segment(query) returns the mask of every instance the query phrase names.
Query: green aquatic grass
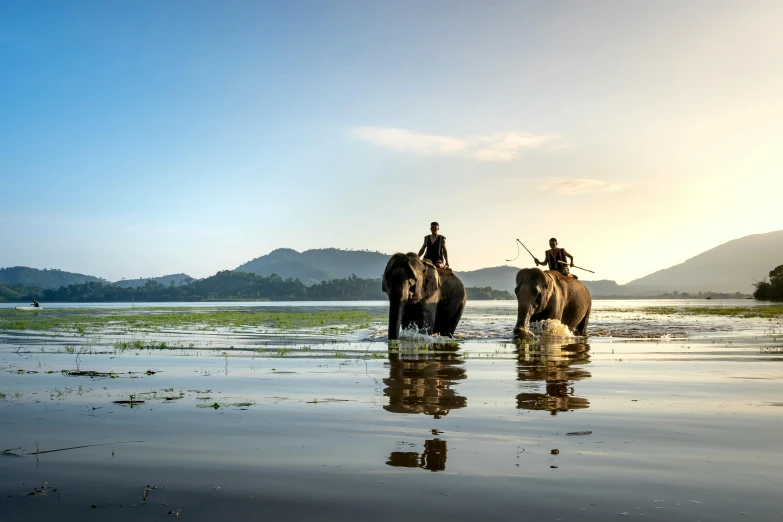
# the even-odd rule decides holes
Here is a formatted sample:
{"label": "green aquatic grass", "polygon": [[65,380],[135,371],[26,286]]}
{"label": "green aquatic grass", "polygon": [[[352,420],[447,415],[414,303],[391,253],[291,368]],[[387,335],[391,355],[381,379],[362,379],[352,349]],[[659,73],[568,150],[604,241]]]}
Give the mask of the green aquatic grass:
{"label": "green aquatic grass", "polygon": [[745,307],[709,307],[687,308],[661,307],[652,307],[643,309],[644,312],[652,314],[672,315],[676,314],[681,315],[696,315],[717,316],[747,318],[774,318],[783,317],[783,305],[777,305],[773,306]]}
{"label": "green aquatic grass", "polygon": [[83,335],[89,332],[109,328],[143,331],[159,331],[163,329],[188,329],[205,330],[255,328],[262,327],[278,330],[320,328],[323,333],[342,333],[368,327],[371,323],[384,317],[385,313],[372,314],[365,311],[249,311],[217,310],[199,311],[179,309],[137,309],[126,310],[45,310],[35,314],[13,310],[0,310],[0,330],[63,331]]}

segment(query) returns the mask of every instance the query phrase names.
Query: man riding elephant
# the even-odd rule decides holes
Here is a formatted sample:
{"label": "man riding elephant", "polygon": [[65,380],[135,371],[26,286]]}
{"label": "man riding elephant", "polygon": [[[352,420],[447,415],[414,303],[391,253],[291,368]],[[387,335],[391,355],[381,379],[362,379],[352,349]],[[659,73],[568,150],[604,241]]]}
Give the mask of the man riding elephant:
{"label": "man riding elephant", "polygon": [[[574,268],[574,259],[572,255],[567,252],[564,248],[557,248],[558,243],[556,238],[552,238],[549,240],[550,250],[545,251],[545,262],[541,262],[536,258],[534,258],[536,266],[543,265],[548,265],[549,270],[560,272],[564,276],[570,276],[576,279],[579,278],[575,275],[570,273],[569,266]],[[570,266],[566,259],[566,258],[570,258]]]}
{"label": "man riding elephant", "polygon": [[424,260],[430,260],[435,266],[440,268],[449,267],[448,255],[446,247],[446,237],[438,234],[439,226],[438,222],[432,222],[430,228],[431,234],[424,237],[424,242],[418,253],[419,258],[424,254]]}
{"label": "man riding elephant", "polygon": [[517,275],[515,292],[518,303],[518,319],[514,329],[514,337],[525,337],[530,335],[528,323],[550,319],[556,319],[569,328],[575,335],[586,336],[591,309],[591,294],[582,282],[553,270],[543,271],[537,268],[526,268],[519,271]]}
{"label": "man riding elephant", "polygon": [[388,338],[392,340],[399,338],[400,330],[413,324],[419,331],[423,330],[430,334],[438,334],[442,336],[452,336],[460,320],[466,301],[466,291],[460,279],[449,269],[437,268],[430,262],[423,261],[414,253],[403,254],[398,252],[391,257],[384,271],[382,279],[382,291],[388,294],[390,306],[389,315]]}

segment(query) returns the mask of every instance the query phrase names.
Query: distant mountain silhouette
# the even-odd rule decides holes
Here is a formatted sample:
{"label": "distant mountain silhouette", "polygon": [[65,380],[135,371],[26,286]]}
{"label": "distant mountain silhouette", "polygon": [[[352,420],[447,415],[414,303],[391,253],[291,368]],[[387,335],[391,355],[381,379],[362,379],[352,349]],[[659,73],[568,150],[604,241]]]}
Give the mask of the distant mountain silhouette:
{"label": "distant mountain silhouette", "polygon": [[[693,293],[702,292],[751,293],[753,282],[763,280],[771,269],[783,263],[783,230],[769,233],[752,235],[730,241],[676,265],[622,285],[610,280],[582,280],[594,296],[652,296],[676,291]],[[355,274],[358,278],[375,280],[381,277],[390,255],[378,252],[342,250],[334,248],[316,249],[299,252],[285,247],[238,266],[237,271],[266,276],[276,274],[284,279],[293,278],[308,286],[331,280],[348,278]],[[98,277],[52,269],[42,270],[25,267],[0,268],[0,300],[11,300],[13,296],[29,294],[32,286],[38,289],[58,289],[63,286],[93,282],[110,283]],[[513,293],[518,267],[498,266],[456,273],[467,287],[482,289],[487,287]],[[150,279],[167,287],[173,280],[177,286],[187,282],[187,274],[174,274],[155,278],[117,281],[114,285],[125,288],[143,287]]]}
{"label": "distant mountain silhouette", "polygon": [[355,275],[360,278],[375,279],[381,277],[390,255],[377,252],[341,250],[336,248],[316,249],[299,252],[295,250],[286,248],[280,248],[237,267],[236,270],[266,276],[274,273],[285,279],[291,277],[300,279],[304,284],[311,285],[326,280],[345,278]]}
{"label": "distant mountain silhouette", "polygon": [[38,269],[19,266],[0,269],[0,284],[9,285],[22,285],[35,287],[43,289],[55,289],[73,284],[80,284],[86,282],[107,282],[100,278],[82,274],[67,272],[56,269]]}
{"label": "distant mountain silhouette", "polygon": [[727,242],[687,260],[682,263],[635,280],[623,286],[626,292],[640,295],[674,291],[696,292],[701,291],[732,292],[751,293],[753,282],[763,280],[773,268],[783,263],[783,230],[762,234],[754,234]]}
{"label": "distant mountain silhouette", "polygon": [[[490,287],[497,290],[504,290],[509,292],[513,295],[515,287],[516,275],[520,268],[509,266],[500,266],[464,272],[456,272],[465,285],[469,287]],[[618,296],[627,295],[627,291],[622,286],[611,280],[582,280],[593,296]]]}
{"label": "distant mountain silhouette", "polygon": [[129,288],[137,288],[145,285],[149,281],[153,281],[166,286],[170,285],[171,281],[174,281],[175,286],[179,286],[191,283],[194,279],[183,273],[178,274],[168,275],[143,279],[126,279],[114,282],[113,284],[120,287]]}
{"label": "distant mountain silhouette", "polygon": [[455,272],[466,287],[490,287],[496,290],[504,290],[513,294],[515,287],[515,277],[520,268],[509,266],[499,266],[470,271],[460,272]]}
{"label": "distant mountain silhouette", "polygon": [[[301,253],[291,249],[281,248],[239,266],[236,270],[268,276],[274,273],[285,279],[290,278],[298,279],[308,286],[322,281],[349,277],[353,274],[361,278],[375,279],[381,277],[390,255],[376,252],[342,250],[331,248],[305,251]],[[490,287],[496,290],[504,290],[513,294],[515,283],[515,278],[519,268],[506,265],[456,273],[467,287],[485,288]],[[595,296],[609,295],[614,296],[625,295],[626,291],[614,281],[583,281]]]}

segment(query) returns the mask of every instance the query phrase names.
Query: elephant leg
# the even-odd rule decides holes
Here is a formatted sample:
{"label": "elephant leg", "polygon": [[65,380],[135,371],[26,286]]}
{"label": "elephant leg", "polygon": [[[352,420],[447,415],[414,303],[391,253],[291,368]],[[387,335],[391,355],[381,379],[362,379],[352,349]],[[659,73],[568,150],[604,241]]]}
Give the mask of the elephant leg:
{"label": "elephant leg", "polygon": [[453,336],[462,314],[464,310],[464,303],[460,303],[457,309],[453,313],[449,314],[445,313],[445,311],[440,312],[438,316],[439,320],[436,326],[436,331],[433,333],[437,333],[442,336]]}
{"label": "elephant leg", "polygon": [[431,335],[436,332],[438,314],[437,305],[423,305],[422,308],[422,316],[423,328],[426,328],[427,333]]}
{"label": "elephant leg", "polygon": [[591,311],[591,304],[582,320],[576,327],[575,334],[579,336],[587,336],[587,329],[590,315]]}

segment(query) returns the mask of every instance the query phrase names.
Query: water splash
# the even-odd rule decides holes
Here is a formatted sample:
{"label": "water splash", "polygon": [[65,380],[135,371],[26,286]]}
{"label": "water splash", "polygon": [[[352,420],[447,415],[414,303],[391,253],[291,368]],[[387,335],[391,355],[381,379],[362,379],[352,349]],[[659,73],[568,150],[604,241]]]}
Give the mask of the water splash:
{"label": "water splash", "polygon": [[444,337],[429,335],[426,329],[418,329],[414,324],[410,324],[408,327],[401,330],[399,340],[402,342],[407,342],[419,344],[427,343],[428,344],[441,343],[448,340],[448,337]]}
{"label": "water splash", "polygon": [[546,320],[534,322],[529,325],[529,329],[523,329],[515,332],[515,336],[520,339],[524,339],[528,341],[537,341],[541,337],[551,338],[555,337],[560,338],[573,338],[574,336],[568,327],[556,319],[546,319]]}
{"label": "water splash", "polygon": [[548,319],[530,324],[530,330],[537,335],[543,335],[557,337],[574,337],[574,335],[571,331],[568,326],[555,319]]}

